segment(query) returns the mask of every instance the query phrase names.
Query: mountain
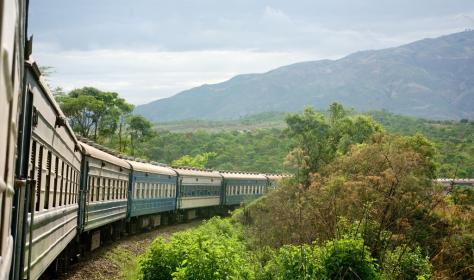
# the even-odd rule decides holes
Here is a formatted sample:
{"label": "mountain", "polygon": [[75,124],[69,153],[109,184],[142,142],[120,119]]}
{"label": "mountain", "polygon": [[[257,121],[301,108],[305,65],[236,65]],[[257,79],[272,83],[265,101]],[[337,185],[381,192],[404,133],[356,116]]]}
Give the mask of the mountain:
{"label": "mountain", "polygon": [[189,119],[233,119],[262,112],[289,112],[298,111],[309,105],[319,109],[325,109],[335,100],[358,111],[382,109],[399,114],[435,119],[458,119],[465,118],[474,119],[474,31],[466,31],[432,39],[425,39],[402,46],[380,50],[361,51],[337,60],[322,60],[298,63],[278,68],[267,73],[238,75],[227,81],[217,84],[205,85],[181,92],[171,97],[154,101],[136,108],[136,113],[141,114],[153,121],[165,121]]}

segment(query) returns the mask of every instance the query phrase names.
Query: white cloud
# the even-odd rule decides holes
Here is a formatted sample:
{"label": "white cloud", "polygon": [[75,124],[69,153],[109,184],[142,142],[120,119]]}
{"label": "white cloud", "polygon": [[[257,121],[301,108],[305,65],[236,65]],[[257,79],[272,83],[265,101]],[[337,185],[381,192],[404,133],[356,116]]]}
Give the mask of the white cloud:
{"label": "white cloud", "polygon": [[341,0],[327,1],[300,0],[230,1],[179,1],[165,2],[149,0],[138,3],[123,0],[97,1],[92,0],[72,1],[43,0],[32,2],[30,29],[35,34],[34,55],[40,64],[56,67],[55,72],[50,79],[54,86],[62,86],[68,90],[88,85],[118,92],[132,102],[137,104],[168,96],[201,84],[221,82],[237,74],[267,71],[279,66],[299,61],[326,58],[337,58],[355,51],[396,46],[426,37],[434,37],[474,27],[474,2],[465,0],[452,2],[426,0],[418,1],[403,0],[392,2],[368,0],[354,2]]}
{"label": "white cloud", "polygon": [[38,52],[35,56],[39,64],[54,67],[54,73],[50,78],[52,86],[59,86],[67,90],[85,86],[93,86],[105,90],[116,91],[134,104],[146,103],[156,99],[167,97],[186,89],[208,83],[215,83],[224,81],[238,74],[252,72],[264,72],[279,66],[301,61],[322,58],[308,53],[298,52],[258,52],[250,50],[222,51],[191,51],[177,52],[117,50],[94,50],[86,51]]}

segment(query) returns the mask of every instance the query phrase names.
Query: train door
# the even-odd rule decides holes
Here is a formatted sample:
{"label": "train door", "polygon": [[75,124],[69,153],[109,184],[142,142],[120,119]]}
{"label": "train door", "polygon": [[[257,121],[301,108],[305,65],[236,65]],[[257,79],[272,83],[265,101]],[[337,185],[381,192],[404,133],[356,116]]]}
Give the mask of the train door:
{"label": "train door", "polygon": [[14,259],[14,255],[15,228],[11,227],[11,223],[14,218],[14,213],[12,206],[14,198],[15,185],[15,162],[18,122],[17,108],[18,110],[18,100],[22,97],[23,83],[23,67],[24,35],[26,31],[25,23],[26,21],[26,5],[24,1],[12,0],[0,0],[0,277],[5,279],[12,276],[11,269],[11,265]]}
{"label": "train door", "polygon": [[23,276],[23,269],[25,266],[25,261],[29,259],[25,254],[25,246],[27,236],[31,237],[32,235],[28,234],[28,229],[27,224],[29,212],[28,210],[34,208],[34,194],[35,182],[34,177],[30,176],[29,171],[31,144],[31,138],[32,128],[35,124],[35,116],[33,104],[33,92],[27,91],[23,100],[22,108],[22,112],[20,116],[20,125],[18,141],[18,152],[16,166],[16,172],[17,182],[15,188],[15,193],[13,205],[13,215],[12,228],[14,239],[14,249],[11,278],[15,280],[20,279],[29,278],[28,274]]}

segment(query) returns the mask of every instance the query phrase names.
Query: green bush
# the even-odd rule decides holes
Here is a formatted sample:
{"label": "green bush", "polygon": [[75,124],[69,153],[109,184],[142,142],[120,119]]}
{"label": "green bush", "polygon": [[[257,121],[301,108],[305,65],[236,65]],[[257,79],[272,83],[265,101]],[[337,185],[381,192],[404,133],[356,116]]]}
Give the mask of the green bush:
{"label": "green bush", "polygon": [[383,274],[386,279],[392,280],[398,279],[409,280],[414,279],[412,280],[431,279],[431,270],[432,268],[428,257],[423,257],[420,248],[412,249],[405,247],[398,247],[393,250],[386,253],[382,266]]}
{"label": "green bush", "polygon": [[230,279],[253,279],[253,271],[249,262],[250,258],[247,253],[242,237],[242,231],[240,227],[236,225],[232,225],[229,220],[217,218],[213,218],[200,227],[175,234],[171,239],[167,242],[160,238],[154,241],[145,255],[140,259],[139,264],[144,280],[160,280],[175,279],[180,280],[191,279],[195,280]]}
{"label": "green bush", "polygon": [[364,244],[363,240],[359,239],[344,239],[335,240],[326,242],[322,249],[321,258],[321,263],[324,273],[323,279],[380,279],[373,259],[370,255],[369,249]]}
{"label": "green bush", "polygon": [[285,245],[277,250],[274,254],[272,259],[265,266],[262,273],[257,276],[257,279],[262,280],[299,280],[320,279],[322,275],[321,272],[321,267],[319,261],[319,249],[317,246],[305,245],[298,246],[292,245]]}

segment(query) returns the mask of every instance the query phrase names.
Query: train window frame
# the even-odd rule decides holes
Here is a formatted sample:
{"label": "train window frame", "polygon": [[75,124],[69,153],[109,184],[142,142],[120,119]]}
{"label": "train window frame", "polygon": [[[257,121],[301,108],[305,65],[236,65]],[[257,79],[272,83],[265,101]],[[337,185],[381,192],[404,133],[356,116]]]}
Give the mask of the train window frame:
{"label": "train window frame", "polygon": [[54,180],[53,197],[52,206],[54,209],[57,205],[57,189],[58,177],[58,173],[59,157],[57,156],[55,156],[54,176]]}
{"label": "train window frame", "polygon": [[35,207],[35,211],[37,212],[41,210],[41,202],[42,174],[43,151],[43,147],[41,144],[37,143],[39,147],[38,151],[37,160],[37,169],[38,171],[36,175],[37,175],[37,181],[36,192],[35,197],[36,195]]}
{"label": "train window frame", "polygon": [[51,173],[52,157],[52,153],[48,148],[47,150],[46,163],[46,167],[45,186],[45,195],[43,203],[43,209],[49,209],[50,198],[51,178]]}

